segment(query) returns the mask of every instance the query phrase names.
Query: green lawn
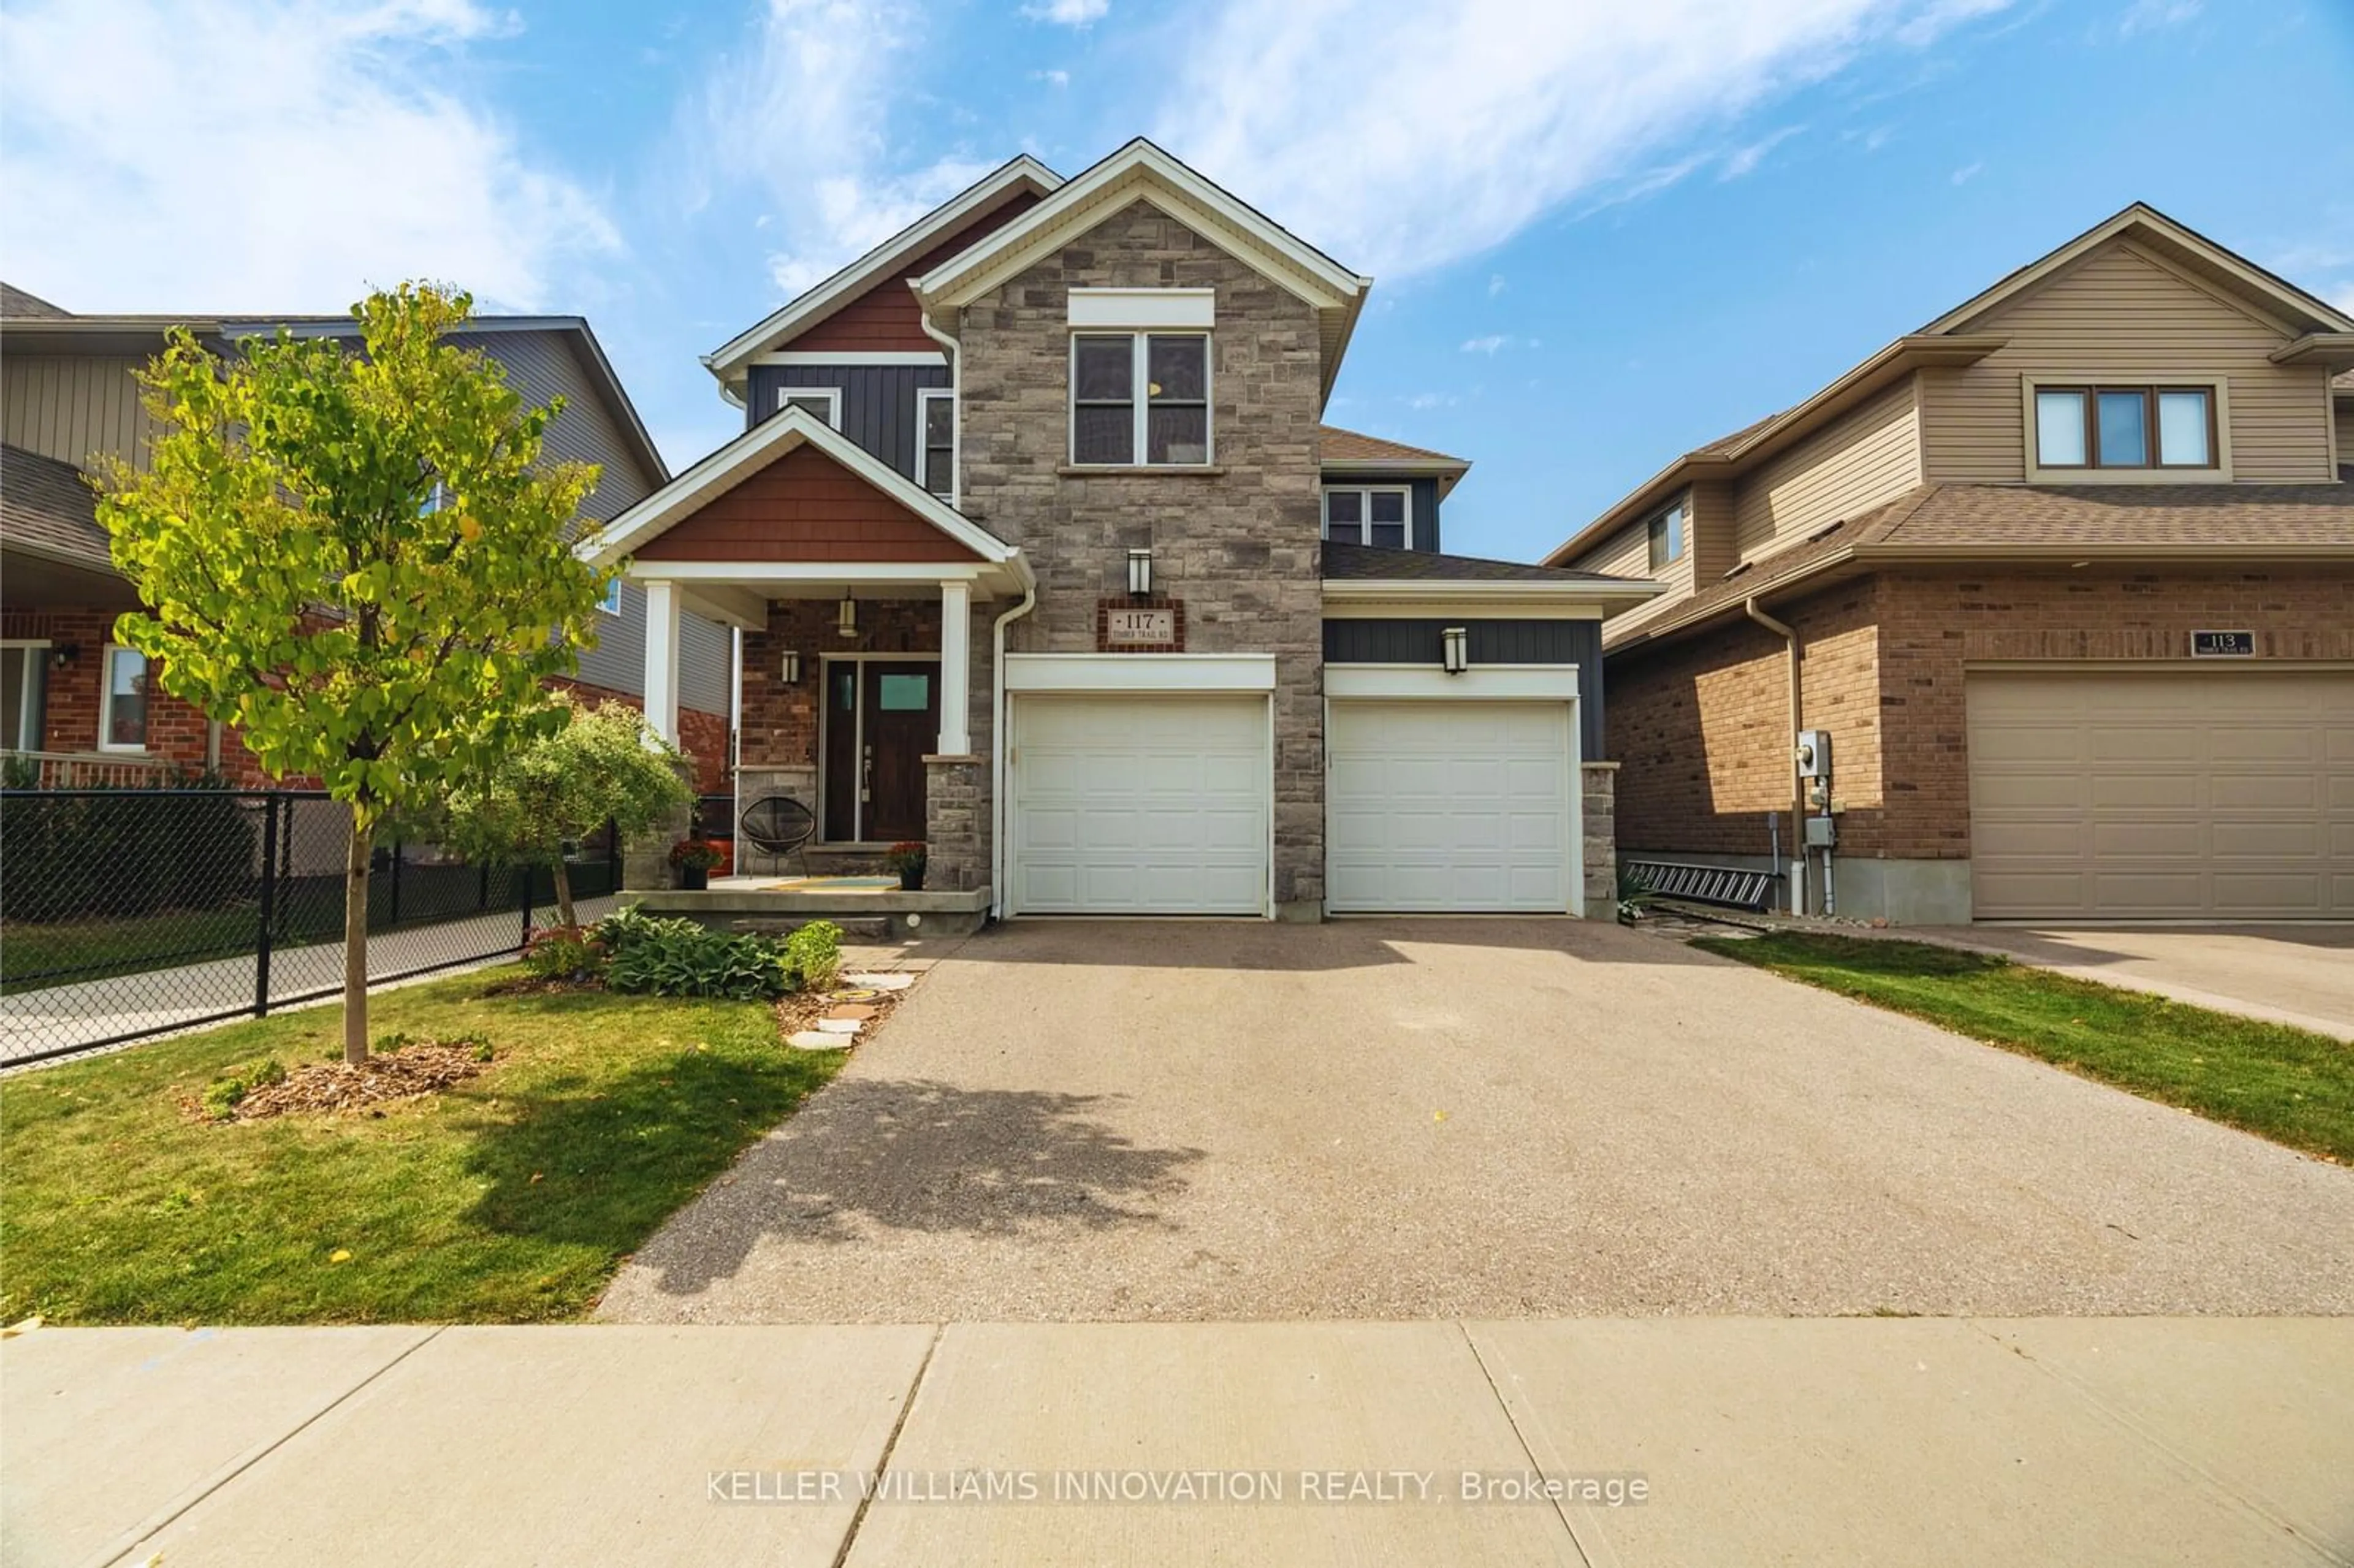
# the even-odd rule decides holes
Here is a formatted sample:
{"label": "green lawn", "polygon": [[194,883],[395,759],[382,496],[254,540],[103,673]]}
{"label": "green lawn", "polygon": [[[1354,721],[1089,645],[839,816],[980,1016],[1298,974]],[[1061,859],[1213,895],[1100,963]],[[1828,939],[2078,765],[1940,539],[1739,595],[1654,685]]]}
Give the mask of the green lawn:
{"label": "green lawn", "polygon": [[389,1104],[381,1115],[297,1116],[226,1126],[189,1120],[178,1103],[228,1068],[273,1054],[290,1065],[335,1055],[341,1012],[329,1006],[254,1021],[0,1081],[0,1317],[75,1323],[530,1321],[575,1318],[591,1302],[624,1255],[834,1072],[840,1056],[786,1048],[767,1004],[620,997],[600,992],[486,996],[507,968],[384,993],[372,1005],[372,1029],[433,1039],[482,1031],[499,1054],[486,1073],[429,1100]]}
{"label": "green lawn", "polygon": [[1691,945],[1943,1026],[1975,1039],[2029,1054],[2098,1080],[2335,1160],[2354,1162],[2354,1046],[2306,1031],[2246,1019],[2052,974],[1995,956],[1923,944],[1779,931],[1750,939],[1700,938]]}

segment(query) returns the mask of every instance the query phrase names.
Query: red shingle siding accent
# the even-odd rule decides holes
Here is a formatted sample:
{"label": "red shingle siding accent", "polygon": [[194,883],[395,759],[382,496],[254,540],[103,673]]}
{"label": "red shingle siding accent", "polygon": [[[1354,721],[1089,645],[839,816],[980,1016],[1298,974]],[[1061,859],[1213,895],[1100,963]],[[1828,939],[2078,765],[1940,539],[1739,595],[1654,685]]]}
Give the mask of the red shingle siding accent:
{"label": "red shingle siding accent", "polygon": [[1038,198],[1026,191],[1013,196],[892,276],[885,278],[798,334],[772,346],[803,352],[835,350],[850,352],[938,351],[940,345],[925,334],[907,279],[924,274],[983,238],[1034,205]]}
{"label": "red shingle siding accent", "polygon": [[[900,600],[860,602],[857,637],[843,639],[836,629],[837,606],[832,600],[772,600],[767,629],[744,632],[741,711],[743,763],[748,768],[811,767],[818,765],[818,705],[822,695],[821,654],[864,652],[937,652],[940,647],[940,611],[938,602]],[[801,654],[801,681],[789,687],[780,680],[781,654],[789,649]]]}
{"label": "red shingle siding accent", "polygon": [[980,559],[976,554],[813,447],[804,445],[769,463],[636,551],[645,560],[961,562]]}

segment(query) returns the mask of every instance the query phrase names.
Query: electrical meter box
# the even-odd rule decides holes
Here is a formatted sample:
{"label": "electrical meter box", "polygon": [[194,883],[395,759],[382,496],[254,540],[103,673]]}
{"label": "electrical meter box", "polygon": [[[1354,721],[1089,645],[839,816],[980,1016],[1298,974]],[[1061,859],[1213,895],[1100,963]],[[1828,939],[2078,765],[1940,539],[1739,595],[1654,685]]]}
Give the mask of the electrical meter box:
{"label": "electrical meter box", "polygon": [[1834,818],[1829,815],[1809,815],[1804,821],[1804,843],[1810,848],[1831,848],[1837,845],[1837,832]]}
{"label": "electrical meter box", "polygon": [[1831,776],[1831,746],[1829,732],[1818,729],[1797,731],[1796,741],[1796,757],[1798,775],[1802,778],[1827,779]]}

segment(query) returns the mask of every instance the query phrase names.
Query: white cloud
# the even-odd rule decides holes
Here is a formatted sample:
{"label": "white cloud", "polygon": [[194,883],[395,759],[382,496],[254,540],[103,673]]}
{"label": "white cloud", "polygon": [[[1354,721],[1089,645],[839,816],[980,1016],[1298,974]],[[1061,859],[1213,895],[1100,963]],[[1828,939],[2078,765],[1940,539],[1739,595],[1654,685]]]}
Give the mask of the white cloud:
{"label": "white cloud", "polygon": [[2184,23],[2197,16],[2202,9],[2201,0],[2136,0],[2118,23],[2121,36],[2129,37],[2140,32],[2159,30]]}
{"label": "white cloud", "polygon": [[1955,170],[1950,176],[1950,183],[1956,186],[1966,184],[1977,176],[1985,167],[1983,161],[1975,161],[1967,164]]}
{"label": "white cloud", "polygon": [[2007,0],[1649,0],[1644,5],[1528,5],[1522,0],[1469,0],[1441,6],[1413,0],[1294,0],[1277,13],[1246,0],[1227,0],[1203,24],[1189,23],[1189,53],[1153,133],[1174,152],[1349,264],[1377,272],[1415,273],[1488,249],[1573,198],[1630,199],[1616,187],[1630,179],[1663,189],[1698,166],[1678,157],[1688,145],[1792,90],[1834,74],[1872,49],[1924,46]]}
{"label": "white cloud", "polygon": [[1033,19],[1074,26],[1086,26],[1104,17],[1109,11],[1109,0],[1044,0],[1040,4],[1023,6],[1023,15]]}
{"label": "white cloud", "polygon": [[339,311],[370,286],[421,276],[461,283],[485,303],[531,309],[557,302],[557,274],[585,255],[619,249],[619,237],[594,196],[533,160],[504,124],[462,91],[462,47],[518,29],[514,16],[461,0],[21,0],[0,17],[0,166],[9,207],[0,271],[74,310]]}
{"label": "white cloud", "polygon": [[1069,71],[1060,69],[1034,70],[1030,75],[1031,79],[1043,81],[1057,89],[1067,88],[1070,81]]}
{"label": "white cloud", "polygon": [[1738,180],[1755,171],[1772,151],[1783,142],[1799,133],[1804,128],[1795,126],[1779,129],[1760,140],[1739,148],[1727,156],[1719,174],[1720,181]]}
{"label": "white cloud", "polygon": [[1499,273],[1491,275],[1487,287],[1488,296],[1492,299],[1501,294],[1507,289],[1507,282],[1503,274]]}
{"label": "white cloud", "polygon": [[1479,354],[1492,356],[1500,350],[1510,345],[1512,340],[1505,334],[1490,334],[1467,340],[1460,346],[1460,352],[1468,354]]}
{"label": "white cloud", "polygon": [[768,258],[770,275],[786,298],[797,294],[912,222],[996,165],[950,155],[910,168],[898,160],[889,129],[891,110],[901,102],[909,56],[921,40],[919,14],[898,0],[769,0],[764,15],[738,53],[714,65],[705,90],[687,105],[679,122],[690,177],[682,197],[698,209],[732,186],[748,184],[761,190],[790,245]]}
{"label": "white cloud", "polygon": [[1440,407],[1450,407],[1458,404],[1458,399],[1455,395],[1432,392],[1421,392],[1405,397],[1405,401],[1409,408],[1418,411],[1423,411]]}

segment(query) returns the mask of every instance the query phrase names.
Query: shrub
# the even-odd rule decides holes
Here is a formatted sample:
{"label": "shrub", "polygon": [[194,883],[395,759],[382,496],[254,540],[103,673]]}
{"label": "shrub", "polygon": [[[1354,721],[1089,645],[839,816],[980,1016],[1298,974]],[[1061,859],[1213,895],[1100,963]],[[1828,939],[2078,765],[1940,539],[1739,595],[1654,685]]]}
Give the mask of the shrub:
{"label": "shrub", "polygon": [[202,1093],[201,1102],[207,1114],[217,1120],[227,1120],[232,1116],[237,1107],[254,1090],[284,1082],[288,1070],[277,1057],[270,1057],[240,1067],[210,1082]]}
{"label": "shrub", "polygon": [[790,989],[791,974],[784,949],[775,941],[755,935],[728,935],[684,918],[655,919],[635,915],[621,928],[606,971],[606,985],[614,991],[739,1000],[772,999]]}
{"label": "shrub", "polygon": [[784,941],[784,955],[796,990],[822,990],[831,988],[840,969],[842,929],[834,923],[823,919],[811,921],[790,933]]}
{"label": "shrub", "polygon": [[608,962],[608,951],[594,928],[571,925],[546,927],[535,932],[525,948],[522,959],[529,974],[543,981],[594,980],[602,974]]}

